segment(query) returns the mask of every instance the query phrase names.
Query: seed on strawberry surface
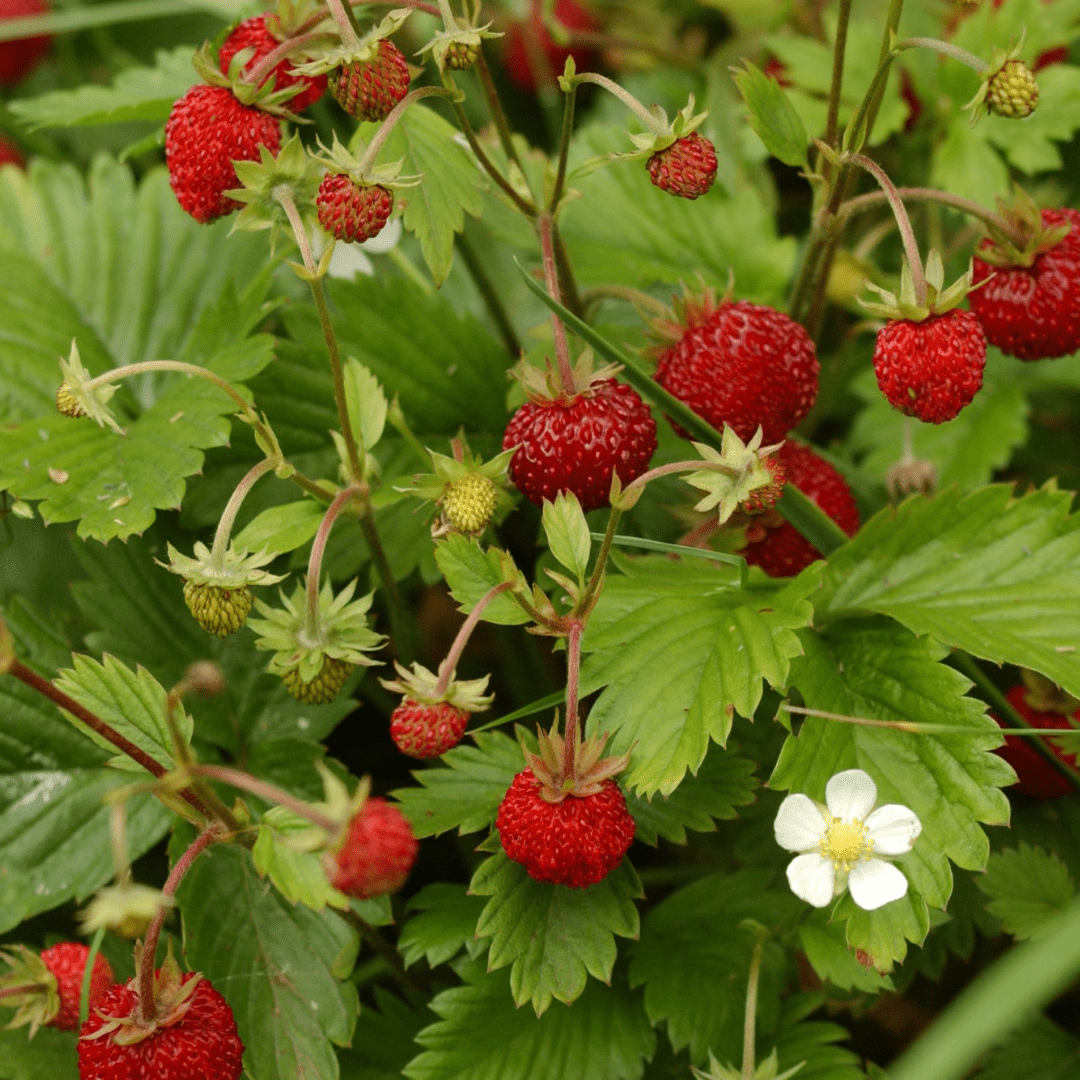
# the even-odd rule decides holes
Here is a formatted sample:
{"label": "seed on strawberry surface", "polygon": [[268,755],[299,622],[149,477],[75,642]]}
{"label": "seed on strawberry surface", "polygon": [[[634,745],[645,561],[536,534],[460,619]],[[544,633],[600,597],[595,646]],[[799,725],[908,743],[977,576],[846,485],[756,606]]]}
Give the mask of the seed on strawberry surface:
{"label": "seed on strawberry surface", "polygon": [[337,239],[347,242],[361,242],[375,237],[384,227],[392,212],[394,199],[393,193],[381,185],[359,185],[346,174],[327,172],[320,184],[316,200],[318,219],[322,228]]}
{"label": "seed on strawberry surface", "polygon": [[222,588],[214,585],[185,581],[183,592],[189,610],[202,627],[210,633],[224,637],[241,628],[245,623],[253,602],[252,594],[248,588]]}
{"label": "seed on strawberry surface", "polygon": [[498,494],[495,484],[488,476],[478,472],[471,472],[448,485],[442,499],[442,510],[448,524],[465,535],[478,535],[487,527],[496,509]]}
{"label": "seed on strawberry surface", "polygon": [[415,758],[422,759],[441,756],[460,742],[471,714],[465,709],[456,707],[447,702],[428,704],[406,697],[394,710],[391,716],[390,731],[394,743],[402,753]]}
{"label": "seed on strawberry surface", "polygon": [[236,160],[258,161],[260,145],[276,155],[280,148],[280,126],[276,117],[257,108],[243,105],[226,87],[199,84],[191,88],[173,107],[165,128],[165,151],[171,186],[182,208],[200,223],[208,223],[239,208],[241,204],[225,195],[226,191],[241,186],[232,163]]}
{"label": "seed on strawberry surface", "polygon": [[[254,49],[254,54],[244,67],[245,72],[257,64],[280,46],[282,42],[273,35],[267,25],[267,14],[262,14],[242,21],[226,38],[219,51],[219,62],[221,73],[227,74],[232,57],[241,50]],[[271,76],[275,78],[274,89],[278,91],[300,85],[305,88],[285,103],[285,107],[295,113],[300,113],[320,99],[327,86],[326,75],[312,76],[292,74],[293,61],[287,58],[278,63],[264,81],[268,81]]]}
{"label": "seed on strawberry surface", "polygon": [[715,179],[718,164],[713,144],[697,132],[693,132],[675,141],[666,148],[655,153],[649,158],[647,166],[651,181],[657,187],[674,195],[692,200],[704,195],[710,190]]}
{"label": "seed on strawberry surface", "polygon": [[1033,75],[1022,60],[1013,59],[1008,61],[989,80],[986,99],[989,110],[998,115],[1014,119],[1026,118],[1036,109],[1039,99],[1039,88]]}
{"label": "seed on strawberry surface", "polygon": [[310,704],[326,704],[335,700],[355,666],[349,662],[324,655],[320,668],[313,678],[305,682],[301,676],[299,667],[292,668],[281,677],[287,690],[296,700]]}
{"label": "seed on strawberry surface", "polygon": [[419,845],[408,822],[395,806],[380,798],[367,798],[351,819],[342,845],[338,851],[326,857],[332,886],[349,896],[366,899],[395,891],[404,884],[416,860]]}
{"label": "seed on strawberry surface", "polygon": [[396,45],[385,38],[378,42],[376,55],[371,59],[343,64],[329,74],[328,83],[331,93],[340,106],[355,119],[380,123],[408,93],[410,78],[407,61]]}
{"label": "seed on strawberry surface", "polygon": [[920,322],[903,319],[890,320],[878,333],[873,359],[878,385],[891,404],[906,415],[913,416],[925,422],[938,424],[953,419],[971,402],[981,386],[986,353],[986,338],[979,320],[969,311],[953,308],[940,315],[932,315]]}

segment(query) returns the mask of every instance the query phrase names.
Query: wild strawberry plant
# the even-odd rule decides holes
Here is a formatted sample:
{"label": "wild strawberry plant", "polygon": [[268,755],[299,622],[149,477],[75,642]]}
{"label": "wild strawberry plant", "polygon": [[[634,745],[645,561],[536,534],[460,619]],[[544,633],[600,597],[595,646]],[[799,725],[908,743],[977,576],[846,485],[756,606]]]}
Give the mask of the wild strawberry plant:
{"label": "wild strawberry plant", "polygon": [[[0,1077],[257,1080],[850,1079],[1066,1076],[1079,1053],[1072,984],[1080,968],[1077,728],[1080,723],[1080,518],[1073,512],[1080,363],[1077,154],[1080,0],[801,4],[511,2],[378,4],[284,0],[269,12],[229,4],[173,24],[169,4],[140,6],[135,32],[122,3],[34,15],[40,4],[0,7],[0,267],[0,473],[6,539],[0,632],[0,1008]],[[938,1021],[915,1039],[900,1012]]]}

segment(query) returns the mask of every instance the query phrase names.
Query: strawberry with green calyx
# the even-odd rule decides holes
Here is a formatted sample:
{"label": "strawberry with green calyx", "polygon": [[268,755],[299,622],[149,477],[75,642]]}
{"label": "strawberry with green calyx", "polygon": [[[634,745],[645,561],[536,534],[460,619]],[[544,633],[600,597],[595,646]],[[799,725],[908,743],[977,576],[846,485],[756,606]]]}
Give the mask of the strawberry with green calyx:
{"label": "strawberry with green calyx", "polygon": [[[0,952],[0,958],[9,966],[9,970],[0,975],[0,1005],[15,1009],[14,1015],[7,1026],[10,1030],[28,1024],[31,1039],[40,1027],[49,1026],[65,1031],[74,1031],[78,1026],[81,987],[90,950],[86,945],[75,942],[63,942],[37,953],[22,945],[14,945],[9,952]],[[98,953],[94,959],[91,976],[89,1000],[91,1009],[113,982],[113,972],[107,960]]]}
{"label": "strawberry with green calyx", "polygon": [[296,73],[310,77],[327,74],[330,93],[344,110],[359,121],[381,122],[408,93],[410,74],[407,62],[398,47],[387,39],[399,29],[412,11],[407,8],[392,10],[381,22],[362,36],[358,36],[340,3],[336,1],[328,5],[338,25],[341,43],[321,51],[315,59],[295,67]]}
{"label": "strawberry with green calyx", "polygon": [[385,136],[381,133],[368,147],[361,143],[356,156],[340,143],[335,132],[332,148],[316,159],[327,170],[320,183],[316,200],[319,225],[336,239],[348,242],[361,242],[375,237],[389,220],[394,206],[394,189],[418,185],[423,181],[421,176],[401,176],[403,161],[376,166],[374,160],[382,146]]}
{"label": "strawberry with green calyx", "polygon": [[708,493],[693,508],[700,512],[717,511],[717,525],[724,525],[737,510],[745,514],[758,514],[771,509],[780,498],[786,479],[785,470],[776,455],[782,444],[761,447],[763,432],[760,424],[750,442],[744,443],[730,426],[724,424],[721,452],[703,443],[692,443],[704,460],[716,467],[691,473],[684,478],[686,482]]}
{"label": "strawberry with green calyx", "polygon": [[448,0],[438,0],[444,28],[436,34],[416,55],[422,55],[429,51],[440,72],[447,70],[469,70],[477,61],[483,40],[503,37],[501,33],[489,31],[490,21],[480,27],[479,22],[481,5],[480,0],[474,0],[471,12],[460,17],[454,16]]}
{"label": "strawberry with green calyx", "polygon": [[1023,44],[1023,34],[1019,42],[1007,50],[995,48],[990,63],[979,72],[983,80],[976,95],[963,107],[971,112],[972,124],[976,121],[984,103],[987,112],[1012,119],[1021,119],[1030,115],[1036,109],[1039,99],[1039,89],[1033,74],[1023,61],[1017,58]]}
{"label": "strawberry with green calyx", "polygon": [[713,144],[696,130],[707,117],[707,111],[694,114],[694,95],[689,96],[688,104],[670,122],[666,113],[658,104],[647,109],[624,88],[606,77],[593,73],[577,74],[572,56],[567,60],[565,73],[559,77],[559,84],[565,93],[571,93],[579,83],[590,82],[603,87],[622,101],[647,129],[644,133],[629,133],[636,150],[594,160],[583,166],[583,171],[589,171],[611,161],[649,158],[648,167],[651,182],[657,187],[673,195],[693,200],[707,193],[715,180],[718,164]]}
{"label": "strawberry with green calyx", "polygon": [[59,361],[62,381],[56,395],[57,408],[63,415],[73,418],[88,416],[102,427],[108,426],[119,435],[125,434],[107,404],[118,388],[114,383],[104,382],[92,385],[96,380],[81,362],[80,354],[75,340],[73,338],[69,357]]}
{"label": "strawberry with green calyx", "polygon": [[516,452],[513,448],[504,451],[486,463],[477,455],[472,455],[462,435],[451,440],[452,458],[427,449],[435,472],[414,475],[410,487],[399,489],[435,505],[439,513],[432,524],[432,534],[436,539],[453,531],[472,538],[479,537],[492,522],[499,520],[512,508],[513,502],[506,489],[510,462]]}

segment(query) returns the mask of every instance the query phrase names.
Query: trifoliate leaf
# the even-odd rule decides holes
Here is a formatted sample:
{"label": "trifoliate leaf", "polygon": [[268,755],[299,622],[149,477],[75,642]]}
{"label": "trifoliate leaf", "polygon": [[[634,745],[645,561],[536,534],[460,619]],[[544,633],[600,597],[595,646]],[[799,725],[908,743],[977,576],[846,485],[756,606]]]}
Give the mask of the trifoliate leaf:
{"label": "trifoliate leaf", "polygon": [[469,892],[492,897],[483,911],[476,929],[477,936],[492,938],[487,962],[490,970],[511,964],[511,991],[518,1006],[530,1001],[538,1016],[544,1013],[554,998],[569,1004],[582,995],[588,975],[609,984],[617,950],[614,935],[637,938],[640,922],[634,901],[643,897],[640,881],[627,859],[599,883],[583,890],[534,881],[523,866],[500,852],[484,862],[473,877]]}
{"label": "trifoliate leaf", "polygon": [[1001,920],[1003,928],[1019,940],[1039,936],[1055,917],[1071,905],[1075,895],[1075,887],[1067,869],[1057,856],[1022,843],[1017,849],[1004,850],[991,856],[985,874],[976,880],[979,888],[991,898],[986,910]]}
{"label": "trifoliate leaf", "polygon": [[992,485],[965,496],[953,487],[933,498],[914,497],[895,509],[885,509],[860,529],[859,535],[832,557],[824,574],[824,590],[814,597],[818,617],[835,618],[846,612],[873,611],[891,616],[917,634],[931,634],[943,643],[996,663],[1007,662],[1037,670],[1074,695],[1080,695],[1080,514],[1070,514],[1072,494],[1043,489],[1016,499],[1008,485]]}
{"label": "trifoliate leaf", "polygon": [[[436,562],[445,578],[451,594],[465,613],[470,612],[488,591],[503,580],[498,551],[494,549],[482,550],[479,545],[460,534],[451,534],[436,544],[435,551]],[[495,597],[483,611],[483,620],[500,625],[518,625],[531,621],[528,615],[507,593]]]}
{"label": "trifoliate leaf", "polygon": [[488,902],[483,897],[471,895],[462,885],[440,882],[425,885],[406,905],[408,911],[415,912],[404,924],[397,942],[407,968],[424,956],[428,965],[433,968],[452,959],[465,947],[472,958],[478,955],[487,947],[487,941],[477,941],[477,923]]}
{"label": "trifoliate leaf", "polygon": [[816,569],[778,589],[773,584],[737,590],[712,567],[649,557],[617,560],[624,575],[609,577],[588,625],[582,647],[589,655],[582,670],[582,693],[606,687],[588,715],[588,734],[611,732],[611,752],[631,752],[631,762],[623,782],[640,794],[672,793],[686,774],[700,767],[711,740],[725,744],[736,713],[751,718],[762,694],[763,680],[779,688],[786,684],[789,662],[802,651],[795,630],[810,623],[811,606],[806,597],[815,587]]}

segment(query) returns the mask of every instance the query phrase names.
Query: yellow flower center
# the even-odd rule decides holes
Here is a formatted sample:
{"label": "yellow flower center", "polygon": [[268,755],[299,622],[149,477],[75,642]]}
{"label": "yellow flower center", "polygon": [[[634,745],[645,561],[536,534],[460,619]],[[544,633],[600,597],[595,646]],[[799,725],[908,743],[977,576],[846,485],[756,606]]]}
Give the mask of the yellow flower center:
{"label": "yellow flower center", "polygon": [[820,842],[821,854],[832,862],[835,868],[849,870],[851,866],[864,858],[868,858],[875,842],[868,838],[866,826],[859,820],[844,821],[832,818],[827,826]]}

